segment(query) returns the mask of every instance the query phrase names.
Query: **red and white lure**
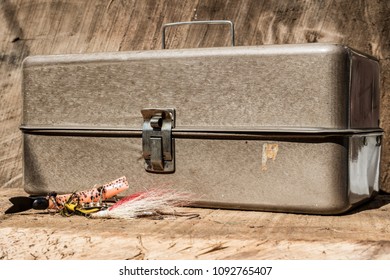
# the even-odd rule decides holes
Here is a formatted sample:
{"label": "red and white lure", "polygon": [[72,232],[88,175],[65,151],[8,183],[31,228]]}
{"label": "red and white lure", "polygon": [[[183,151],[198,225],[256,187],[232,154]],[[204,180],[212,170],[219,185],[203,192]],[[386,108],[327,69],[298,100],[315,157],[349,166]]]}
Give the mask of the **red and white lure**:
{"label": "red and white lure", "polygon": [[122,177],[99,187],[95,187],[89,190],[76,192],[71,194],[60,195],[55,193],[51,193],[44,197],[16,197],[9,199],[13,204],[6,212],[6,214],[17,213],[31,209],[40,210],[46,209],[53,212],[59,212],[64,216],[81,215],[93,218],[108,218],[131,219],[143,217],[153,217],[162,218],[166,216],[186,216],[192,218],[198,216],[193,214],[179,213],[174,210],[174,207],[181,206],[189,206],[190,194],[166,188],[158,188],[136,193],[125,197],[109,207],[110,202],[106,200],[112,198],[121,192],[127,190],[129,187],[126,177]]}
{"label": "red and white lure", "polygon": [[[176,214],[173,207],[181,206],[185,206],[189,204],[190,195],[188,194],[169,189],[152,189],[143,192],[139,192],[128,196],[118,201],[118,202],[107,209],[94,213],[89,216],[92,218],[108,218],[131,219],[142,217],[165,215],[170,215],[175,216]],[[183,216],[182,212],[177,215]]]}

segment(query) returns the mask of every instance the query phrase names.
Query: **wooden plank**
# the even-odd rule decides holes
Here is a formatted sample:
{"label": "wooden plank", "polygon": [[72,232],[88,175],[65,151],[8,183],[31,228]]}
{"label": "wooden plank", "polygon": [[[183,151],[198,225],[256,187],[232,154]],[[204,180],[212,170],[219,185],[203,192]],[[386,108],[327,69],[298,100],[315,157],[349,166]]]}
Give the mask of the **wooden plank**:
{"label": "wooden plank", "polygon": [[[156,220],[143,219],[133,220],[96,220],[78,216],[66,218],[59,215],[50,215],[44,212],[32,210],[25,213],[9,215],[0,214],[0,259],[390,259],[390,199],[386,196],[379,196],[374,201],[359,208],[352,213],[341,216],[324,216],[272,213],[251,211],[215,210],[195,208],[178,208],[179,211],[200,214],[200,219],[186,219],[180,216],[174,219]],[[0,194],[0,210],[1,214],[9,206],[8,197],[24,194],[17,189],[7,189]]]}

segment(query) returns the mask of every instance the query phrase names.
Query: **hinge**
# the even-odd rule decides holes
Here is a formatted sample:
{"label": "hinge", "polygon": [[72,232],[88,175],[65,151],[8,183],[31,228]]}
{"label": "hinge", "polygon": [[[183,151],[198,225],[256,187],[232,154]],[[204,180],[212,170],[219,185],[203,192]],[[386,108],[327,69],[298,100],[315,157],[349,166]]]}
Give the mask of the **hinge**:
{"label": "hinge", "polygon": [[174,141],[172,138],[172,129],[175,125],[175,109],[142,109],[141,112],[143,116],[144,120],[142,132],[142,140],[143,156],[145,160],[145,167],[146,171],[156,173],[171,173],[175,172],[175,164]]}

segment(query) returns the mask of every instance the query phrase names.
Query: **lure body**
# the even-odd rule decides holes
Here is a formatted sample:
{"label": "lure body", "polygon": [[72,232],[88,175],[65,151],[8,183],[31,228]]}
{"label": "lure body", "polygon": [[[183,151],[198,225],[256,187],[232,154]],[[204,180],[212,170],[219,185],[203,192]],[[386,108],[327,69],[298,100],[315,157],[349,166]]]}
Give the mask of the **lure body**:
{"label": "lure body", "polygon": [[121,177],[116,180],[103,185],[102,186],[93,188],[89,190],[77,192],[70,194],[59,195],[55,194],[49,194],[47,197],[49,204],[47,209],[62,209],[65,203],[76,202],[80,204],[101,201],[112,198],[121,192],[129,188],[129,186],[126,177]]}
{"label": "lure body", "polygon": [[70,204],[74,203],[78,205],[81,205],[85,203],[100,202],[113,197],[125,190],[129,188],[129,186],[126,177],[123,176],[115,180],[103,185],[85,191],[81,191],[70,194],[66,194],[60,195],[52,192],[45,197],[14,197],[9,200],[14,204],[9,209],[4,212],[7,214],[21,212],[31,209],[42,210],[48,209],[49,210],[62,210],[65,204]]}

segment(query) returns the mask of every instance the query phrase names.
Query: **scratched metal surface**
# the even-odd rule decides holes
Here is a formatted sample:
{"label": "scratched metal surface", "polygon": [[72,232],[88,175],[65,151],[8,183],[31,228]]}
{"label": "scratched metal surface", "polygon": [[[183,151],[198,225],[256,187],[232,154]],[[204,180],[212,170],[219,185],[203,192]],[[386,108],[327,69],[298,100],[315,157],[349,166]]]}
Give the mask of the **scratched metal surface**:
{"label": "scratched metal surface", "polygon": [[141,108],[176,108],[177,117],[176,122],[177,126],[245,126],[349,128],[349,115],[348,87],[349,75],[348,54],[344,47],[327,44],[307,44],[303,45],[284,45],[249,47],[220,48],[111,53],[30,57],[24,63],[23,91],[24,97],[23,123],[31,125],[75,125],[125,127],[140,128],[142,123]]}
{"label": "scratched metal surface", "polygon": [[[129,128],[141,130],[142,121],[141,108],[176,108],[176,127],[199,127],[252,128],[271,127],[275,130],[288,127],[292,130],[319,128],[351,128],[351,118],[357,127],[377,127],[379,115],[376,110],[378,101],[376,88],[363,91],[356,86],[353,94],[349,94],[351,68],[358,77],[362,70],[350,66],[352,51],[344,46],[329,44],[307,44],[303,45],[290,45],[169,50],[29,57],[25,61],[23,70],[23,123],[25,127],[34,126],[109,128]],[[272,138],[268,141],[248,141],[176,139],[176,170],[174,174],[160,176],[146,172],[143,167],[141,139],[115,138],[95,138],[25,135],[24,140],[24,166],[25,188],[29,193],[44,193],[50,191],[69,192],[86,185],[126,175],[136,190],[150,186],[169,183],[194,193],[201,206],[325,213],[338,213],[350,208],[348,162],[349,148],[346,140],[298,141],[279,142]],[[369,190],[368,197],[377,189],[377,172],[361,187]],[[364,95],[372,101],[369,107],[350,101]],[[267,155],[267,145],[275,145],[276,149],[273,155]],[[377,76],[376,71],[363,86],[373,84]],[[268,158],[273,159],[269,168],[265,167]],[[56,188],[58,180],[62,181],[61,187]],[[362,120],[355,115],[365,116]]]}
{"label": "scratched metal surface", "polygon": [[[25,188],[30,193],[45,193],[50,191],[71,192],[125,175],[130,182],[130,192],[158,186],[169,186],[192,193],[197,201],[206,206],[251,209],[279,210],[305,212],[341,212],[351,207],[347,196],[348,180],[348,148],[340,143],[325,142],[321,143],[309,143],[270,141],[176,139],[176,173],[159,175],[145,172],[140,138],[80,137],[25,135]],[[278,151],[266,151],[267,145],[277,145]]]}

